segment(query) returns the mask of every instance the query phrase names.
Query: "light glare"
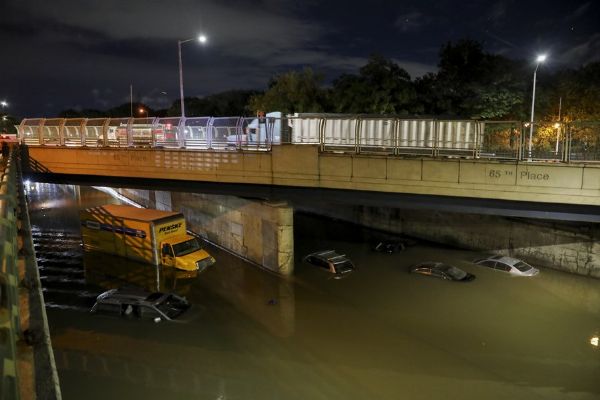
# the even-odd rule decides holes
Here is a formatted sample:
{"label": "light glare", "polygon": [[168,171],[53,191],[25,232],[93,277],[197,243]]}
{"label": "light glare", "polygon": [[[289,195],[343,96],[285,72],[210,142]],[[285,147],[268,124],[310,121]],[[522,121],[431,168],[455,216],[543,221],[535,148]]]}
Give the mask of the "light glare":
{"label": "light glare", "polygon": [[204,35],[200,35],[198,38],[198,41],[203,44],[206,43],[207,39],[208,38]]}
{"label": "light glare", "polygon": [[546,54],[541,54],[543,55],[538,55],[536,61],[539,63],[544,62],[546,60],[547,56]]}
{"label": "light glare", "polygon": [[590,342],[594,347],[598,347],[599,346],[600,338],[597,336],[591,338]]}

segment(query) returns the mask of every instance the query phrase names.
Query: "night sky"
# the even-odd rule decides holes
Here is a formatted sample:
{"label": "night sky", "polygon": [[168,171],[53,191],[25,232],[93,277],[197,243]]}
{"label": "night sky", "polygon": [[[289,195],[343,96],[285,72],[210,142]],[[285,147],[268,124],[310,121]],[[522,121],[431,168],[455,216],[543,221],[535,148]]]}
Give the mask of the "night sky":
{"label": "night sky", "polygon": [[481,41],[487,51],[531,63],[537,52],[549,53],[548,70],[567,67],[577,67],[600,59],[600,2],[591,0],[555,1],[381,1],[270,0],[256,1],[217,0],[207,1],[177,0],[164,1],[152,0],[0,0],[0,46],[3,55],[0,67],[0,99],[10,102],[9,113],[20,116],[51,116],[67,108],[92,108],[105,109],[129,101],[129,85],[133,84],[135,101],[141,101],[155,108],[168,108],[178,97],[177,40],[192,38],[203,32],[208,38],[208,44],[201,45],[194,41],[183,45],[185,96],[203,96],[231,89],[264,89],[270,77],[278,73],[307,66],[324,73],[329,81],[343,73],[356,73],[372,53],[379,53],[397,62],[414,77],[436,70],[440,46],[447,41],[468,38]]}

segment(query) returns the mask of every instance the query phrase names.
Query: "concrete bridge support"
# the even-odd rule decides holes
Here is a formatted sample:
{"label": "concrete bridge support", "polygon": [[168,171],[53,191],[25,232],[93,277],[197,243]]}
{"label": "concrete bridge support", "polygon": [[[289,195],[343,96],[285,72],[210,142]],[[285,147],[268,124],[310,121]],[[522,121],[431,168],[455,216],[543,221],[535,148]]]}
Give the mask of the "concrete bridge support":
{"label": "concrete bridge support", "polygon": [[271,271],[283,275],[293,274],[293,209],[285,203],[276,203],[243,199],[231,196],[132,189],[120,189],[121,194],[146,206],[159,209],[179,211],[184,214],[188,223],[188,228],[216,244]]}

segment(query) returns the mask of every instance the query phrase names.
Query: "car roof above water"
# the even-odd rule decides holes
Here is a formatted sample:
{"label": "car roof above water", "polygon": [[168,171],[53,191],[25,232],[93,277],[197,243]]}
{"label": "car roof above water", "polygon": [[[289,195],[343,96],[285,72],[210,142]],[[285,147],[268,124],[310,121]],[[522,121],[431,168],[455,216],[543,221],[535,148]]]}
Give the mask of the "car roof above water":
{"label": "car roof above water", "polygon": [[501,262],[511,266],[513,266],[518,263],[524,261],[507,256],[499,255],[495,255],[487,258],[488,259]]}
{"label": "car roof above water", "polygon": [[122,301],[139,302],[147,302],[154,303],[166,295],[166,294],[157,292],[155,293],[151,293],[141,289],[133,288],[121,288],[117,289],[112,289],[99,295],[97,301],[106,303],[113,302],[117,303]]}

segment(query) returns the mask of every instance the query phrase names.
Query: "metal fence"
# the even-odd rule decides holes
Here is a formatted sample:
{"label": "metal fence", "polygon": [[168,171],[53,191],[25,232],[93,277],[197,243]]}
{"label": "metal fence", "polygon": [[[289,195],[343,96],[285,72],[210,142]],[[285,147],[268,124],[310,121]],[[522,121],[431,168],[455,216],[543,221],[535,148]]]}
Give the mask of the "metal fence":
{"label": "metal fence", "polygon": [[202,150],[242,150],[269,151],[272,145],[287,144],[317,144],[323,152],[381,154],[387,155],[482,158],[558,162],[600,162],[600,122],[587,122],[553,123],[537,122],[532,125],[518,121],[444,120],[432,119],[405,119],[392,117],[328,114],[296,114],[281,118],[281,113],[271,113],[261,118],[229,117],[199,117],[67,119],[24,119],[17,128],[20,141],[28,145],[55,146],[179,148]]}

